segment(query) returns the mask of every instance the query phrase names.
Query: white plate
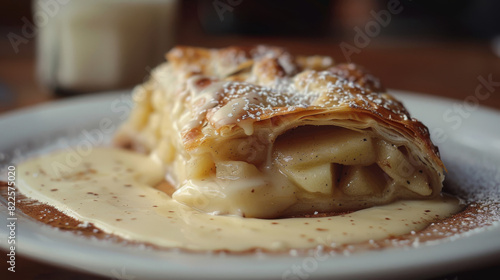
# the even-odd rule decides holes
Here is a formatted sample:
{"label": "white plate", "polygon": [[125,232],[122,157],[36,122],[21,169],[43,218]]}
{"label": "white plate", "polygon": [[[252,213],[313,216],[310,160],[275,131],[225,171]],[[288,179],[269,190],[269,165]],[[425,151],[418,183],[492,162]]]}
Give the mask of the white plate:
{"label": "white plate", "polygon": [[[142,250],[100,240],[84,238],[37,223],[17,212],[16,253],[45,262],[121,279],[144,279],[167,278],[268,279],[345,278],[360,279],[375,278],[428,277],[450,273],[498,260],[500,253],[500,224],[496,223],[486,229],[475,230],[459,237],[408,248],[396,248],[345,255],[322,257],[302,257],[261,255],[229,256],[181,253],[170,251]],[[423,121],[430,129],[434,139],[440,147],[443,158],[449,169],[448,179],[464,184],[474,185],[475,178],[480,178],[495,196],[500,192],[500,112],[455,101],[422,95],[394,92],[405,104],[413,115]],[[103,118],[109,118],[116,127],[125,119],[132,106],[127,92],[116,92],[59,101],[2,115],[0,119],[1,142],[0,147],[0,163],[3,168],[15,157],[21,157],[36,153],[42,153],[61,145],[70,145],[81,139],[81,131],[95,129]],[[0,247],[8,249],[6,226],[0,226]],[[7,208],[2,202],[0,208],[0,221],[7,223]],[[5,180],[5,173],[0,178]],[[466,180],[460,176],[468,176]]]}

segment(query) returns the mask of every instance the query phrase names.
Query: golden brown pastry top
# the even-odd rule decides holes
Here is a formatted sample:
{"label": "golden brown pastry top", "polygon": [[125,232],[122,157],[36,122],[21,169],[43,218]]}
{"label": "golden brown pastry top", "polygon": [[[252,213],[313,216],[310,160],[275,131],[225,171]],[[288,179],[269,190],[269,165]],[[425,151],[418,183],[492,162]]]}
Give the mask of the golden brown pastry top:
{"label": "golden brown pastry top", "polygon": [[[442,167],[437,147],[432,144],[427,127],[411,116],[402,103],[386,92],[377,79],[362,68],[354,64],[334,64],[330,57],[313,56],[307,57],[293,56],[282,48],[265,46],[245,47],[231,47],[220,49],[208,49],[180,46],[171,50],[167,55],[167,59],[177,75],[177,79],[185,79],[190,96],[190,110],[198,115],[200,121],[194,126],[189,127],[183,131],[183,139],[187,147],[192,143],[199,142],[207,134],[200,131],[208,125],[214,128],[215,133],[222,133],[236,129],[243,122],[251,122],[254,127],[262,123],[271,124],[281,122],[280,118],[285,118],[316,115],[324,117],[329,114],[349,113],[371,118],[396,129],[407,138],[414,138],[426,148],[430,156]],[[212,90],[212,94],[203,96],[202,93]]]}

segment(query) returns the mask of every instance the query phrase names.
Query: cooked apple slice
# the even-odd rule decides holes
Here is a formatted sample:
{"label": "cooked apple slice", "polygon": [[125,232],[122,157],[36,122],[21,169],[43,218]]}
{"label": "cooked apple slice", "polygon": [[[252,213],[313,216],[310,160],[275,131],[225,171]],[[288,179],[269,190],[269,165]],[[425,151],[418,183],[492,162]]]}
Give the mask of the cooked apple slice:
{"label": "cooked apple slice", "polygon": [[260,173],[256,167],[252,164],[247,163],[242,161],[224,161],[216,163],[216,177],[220,179],[229,180],[249,179],[253,177],[256,177],[260,175]]}
{"label": "cooked apple slice", "polygon": [[351,196],[356,196],[373,195],[380,194],[383,190],[387,184],[386,180],[384,179],[383,172],[377,165],[372,165],[370,166],[344,166],[340,176],[340,187],[344,194]]}
{"label": "cooked apple slice", "polygon": [[399,150],[397,146],[388,143],[380,139],[377,144],[379,148],[378,159],[378,164],[382,170],[384,170],[398,185],[403,186],[416,193],[425,196],[429,195],[433,192],[429,185],[426,177],[421,170],[422,166],[418,163],[413,164],[405,154]]}
{"label": "cooked apple slice", "polygon": [[313,193],[317,192],[331,195],[333,190],[333,169],[331,164],[327,163],[321,165],[305,167],[306,166],[291,166],[285,167],[280,163],[280,169],[290,180],[294,182],[307,192]]}
{"label": "cooked apple slice", "polygon": [[275,144],[275,152],[279,158],[286,161],[288,165],[315,166],[321,165],[327,163],[336,163],[346,165],[369,165],[375,162],[376,158],[376,153],[373,141],[368,135],[355,131],[338,127],[306,126],[297,128],[279,136]]}

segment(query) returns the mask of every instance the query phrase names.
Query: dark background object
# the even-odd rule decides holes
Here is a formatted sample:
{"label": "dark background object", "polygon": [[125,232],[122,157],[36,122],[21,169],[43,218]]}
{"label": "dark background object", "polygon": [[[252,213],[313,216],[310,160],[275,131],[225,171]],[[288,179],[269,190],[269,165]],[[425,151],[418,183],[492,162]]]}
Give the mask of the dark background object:
{"label": "dark background object", "polygon": [[[371,18],[370,11],[376,11],[386,8],[389,1],[365,0],[339,0],[335,1],[321,0],[304,1],[300,0],[276,1],[245,1],[241,0],[225,1],[188,0],[183,2],[186,9],[193,10],[197,8],[200,22],[205,32],[211,34],[242,34],[247,35],[324,37],[332,39],[342,39],[342,29],[351,27],[349,23],[355,21],[361,22]],[[404,38],[410,37],[415,38],[419,37],[443,40],[470,39],[474,40],[489,39],[500,34],[500,2],[484,0],[450,0],[434,1],[428,0],[418,1],[400,0],[400,5],[404,7],[402,13],[396,16],[383,35]]]}
{"label": "dark background object", "polygon": [[[266,36],[298,36],[331,38],[340,39],[342,32],[332,32],[332,30],[341,30],[350,26],[346,23],[362,19],[369,20],[371,10],[377,11],[386,8],[389,0],[277,0],[181,0],[183,20],[188,25],[180,24],[179,28],[185,33],[190,33],[194,22],[207,34],[230,34]],[[427,0],[414,1],[406,0],[399,1],[404,8],[402,13],[393,18],[394,22],[384,31],[384,35],[403,38],[410,37],[434,38],[439,40],[458,39],[476,40],[489,39],[500,34],[500,1],[484,0],[443,0],[439,1]],[[0,15],[0,30],[20,28],[24,23],[21,19],[26,16],[33,23],[31,1],[27,0],[4,1]]]}
{"label": "dark background object", "polygon": [[230,34],[257,35],[290,36],[325,36],[328,31],[329,24],[328,20],[333,2],[326,0],[314,0],[310,1],[290,0],[285,3],[282,1],[246,1],[240,0],[232,1],[203,1],[197,0],[198,9],[200,22],[206,32],[214,34]]}

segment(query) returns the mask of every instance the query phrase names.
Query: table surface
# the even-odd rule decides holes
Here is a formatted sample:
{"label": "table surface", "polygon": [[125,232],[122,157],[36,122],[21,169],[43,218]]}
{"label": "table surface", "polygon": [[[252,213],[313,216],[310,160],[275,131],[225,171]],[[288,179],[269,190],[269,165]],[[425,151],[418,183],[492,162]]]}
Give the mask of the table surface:
{"label": "table surface", "polygon": [[[406,90],[455,99],[458,103],[465,102],[476,94],[481,77],[491,82],[494,90],[488,98],[480,101],[480,105],[500,110],[500,58],[494,54],[489,43],[451,42],[392,42],[383,44],[374,44],[351,56],[353,61],[364,66],[380,79],[387,88]],[[9,95],[2,96],[0,104],[0,113],[59,99],[53,95],[51,91],[38,84],[35,73],[34,44],[21,45],[19,54],[15,54],[9,42],[2,36],[0,42],[0,89]],[[219,47],[238,44],[247,45],[260,43],[283,46],[297,54],[313,55],[314,54],[329,55],[339,62],[346,61],[338,43],[326,40],[312,39],[307,40],[290,38],[248,37],[219,37],[197,41],[186,36],[179,42],[186,45],[198,45],[210,47]],[[104,278],[65,269],[35,261],[21,255],[16,260],[17,273],[6,275],[11,279],[103,279]],[[500,260],[492,264],[472,270],[444,276],[438,279],[496,279],[500,272]],[[0,275],[4,275],[7,267],[3,260]],[[0,252],[4,257],[6,252]]]}

